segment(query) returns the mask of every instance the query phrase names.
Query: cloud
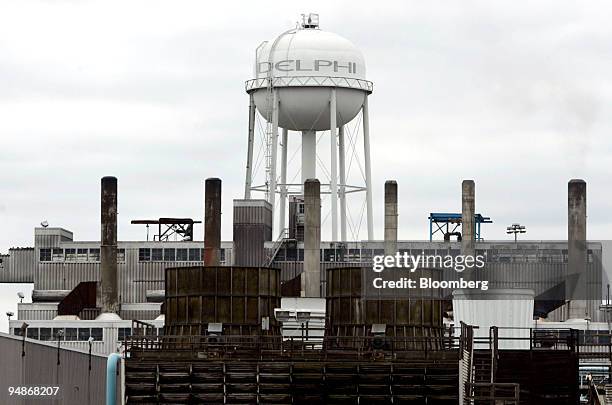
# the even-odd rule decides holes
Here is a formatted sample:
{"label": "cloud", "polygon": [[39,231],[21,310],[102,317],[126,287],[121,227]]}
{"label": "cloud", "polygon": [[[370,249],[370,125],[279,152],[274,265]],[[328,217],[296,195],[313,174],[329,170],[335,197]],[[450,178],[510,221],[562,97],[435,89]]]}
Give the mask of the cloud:
{"label": "cloud", "polygon": [[[320,11],[322,28],[344,35],[363,50],[375,90],[370,100],[376,234],[382,238],[382,189],[385,178],[397,179],[400,187],[400,238],[427,238],[427,213],[460,209],[460,179],[473,177],[477,183],[477,209],[496,221],[485,229],[487,239],[505,238],[504,226],[517,221],[527,224],[530,237],[556,239],[565,237],[566,181],[572,177],[584,177],[589,183],[589,237],[604,238],[612,223],[607,214],[612,207],[609,189],[612,121],[604,112],[612,97],[608,78],[612,62],[606,55],[612,29],[604,16],[608,3],[540,2],[529,7],[513,2],[472,1],[468,3],[388,1],[373,8],[370,2],[277,2],[255,3],[151,2],[62,2],[6,3],[0,16],[0,222],[11,231],[0,234],[0,250],[32,244],[34,226],[42,220],[73,230],[79,239],[98,238],[99,177],[110,173],[120,178],[120,239],[144,238],[142,230],[128,224],[132,218],[171,216],[202,217],[203,179],[214,176],[224,179],[223,239],[231,239],[231,198],[241,198],[244,173],[248,100],[242,86],[250,78],[255,47],[293,24],[302,12]],[[363,200],[356,198],[348,204],[357,223]],[[328,162],[327,151],[320,151],[323,162]],[[366,237],[364,222],[359,237]]]}

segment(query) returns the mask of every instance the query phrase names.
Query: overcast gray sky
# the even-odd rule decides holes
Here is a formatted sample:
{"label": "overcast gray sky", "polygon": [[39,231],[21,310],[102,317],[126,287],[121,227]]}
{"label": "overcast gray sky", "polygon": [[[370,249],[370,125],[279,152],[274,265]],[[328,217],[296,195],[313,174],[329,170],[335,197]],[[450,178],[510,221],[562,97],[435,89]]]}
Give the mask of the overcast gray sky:
{"label": "overcast gray sky", "polygon": [[320,12],[321,27],[351,39],[365,54],[368,78],[376,85],[370,104],[376,237],[382,238],[382,187],[385,179],[397,179],[400,191],[400,239],[427,239],[427,214],[433,211],[460,211],[460,179],[474,178],[477,189],[477,210],[496,221],[484,229],[485,239],[505,239],[504,227],[515,221],[527,225],[529,239],[561,239],[566,237],[567,180],[582,177],[588,182],[588,238],[609,240],[612,223],[612,141],[611,134],[612,70],[612,5],[605,1],[459,1],[302,1],[216,2],[190,1],[0,1],[0,253],[13,246],[33,246],[33,228],[43,220],[73,231],[77,240],[99,239],[99,178],[107,174],[119,177],[119,239],[144,239],[144,229],[129,224],[130,219],[169,216],[202,218],[203,178],[223,178],[223,239],[231,240],[231,198],[241,198],[245,165],[248,98],[244,91],[244,80],[251,78],[255,46],[289,28],[305,12]]}

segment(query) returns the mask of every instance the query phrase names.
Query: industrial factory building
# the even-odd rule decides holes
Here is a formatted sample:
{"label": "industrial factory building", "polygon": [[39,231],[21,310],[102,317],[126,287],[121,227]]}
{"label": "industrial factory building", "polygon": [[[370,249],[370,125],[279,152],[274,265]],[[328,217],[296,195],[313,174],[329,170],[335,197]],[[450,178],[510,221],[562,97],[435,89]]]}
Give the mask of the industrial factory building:
{"label": "industrial factory building", "polygon": [[[498,296],[484,305],[493,316],[483,317],[474,301],[457,299],[456,292],[442,290],[436,300],[413,297],[407,291],[373,300],[364,295],[362,280],[373,267],[373,258],[389,252],[436,256],[459,256],[465,249],[464,240],[397,241],[397,218],[386,222],[385,241],[325,242],[309,228],[309,215],[320,215],[320,203],[309,204],[310,193],[289,209],[291,228],[281,240],[271,240],[271,206],[264,200],[234,200],[234,241],[220,242],[220,220],[221,182],[217,179],[206,180],[205,225],[215,240],[193,241],[193,227],[187,235],[170,233],[161,225],[180,221],[167,218],[154,221],[159,231],[149,241],[111,242],[116,248],[116,259],[107,264],[117,272],[116,292],[119,309],[113,317],[103,309],[100,284],[102,261],[100,241],[75,241],[71,232],[61,228],[40,227],[35,229],[35,247],[11,249],[3,258],[2,282],[33,282],[32,303],[19,303],[17,319],[10,319],[11,335],[66,350],[90,351],[97,356],[120,352],[134,360],[127,362],[125,397],[131,403],[165,403],[175,399],[196,398],[210,404],[230,397],[242,404],[274,397],[282,403],[289,398],[336,403],[307,395],[298,388],[291,394],[280,394],[277,388],[267,387],[274,392],[258,398],[254,391],[242,392],[253,384],[241,380],[230,386],[239,389],[234,394],[209,387],[206,379],[223,374],[220,364],[185,358],[179,363],[158,360],[165,347],[206,356],[253,356],[252,350],[268,349],[271,356],[263,363],[226,362],[227,373],[261,373],[298,379],[305,371],[331,380],[372,368],[374,375],[421,367],[424,373],[438,376],[427,383],[441,392],[414,396],[455,403],[459,390],[455,368],[463,361],[457,356],[467,334],[472,334],[472,356],[487,356],[491,329],[497,332],[500,361],[513,350],[519,359],[523,350],[533,356],[545,356],[541,351],[556,349],[551,364],[546,356],[533,363],[533,368],[563,364],[564,370],[574,368],[577,383],[579,358],[563,357],[581,343],[594,343],[604,348],[607,325],[600,310],[602,284],[601,243],[589,242],[584,245],[587,295],[580,300],[584,318],[572,319],[572,302],[551,294],[567,272],[571,246],[562,241],[491,241],[474,239],[473,250],[485,257],[491,289]],[[344,356],[359,353],[352,366],[324,363],[306,371],[289,370],[302,357],[293,352],[297,349]],[[169,385],[135,382],[144,376],[179,372],[175,369],[193,370]],[[193,373],[202,375],[205,392],[175,393],[176,385],[193,378]],[[338,385],[338,398],[381,399],[414,397],[397,386],[395,396],[344,393]],[[600,371],[610,366],[600,348],[579,362]],[[372,364],[363,351],[384,352],[391,349],[401,362]],[[387,182],[385,213],[397,212],[397,184]],[[463,321],[479,319],[480,330],[468,330]],[[247,336],[243,355],[232,337]],[[500,370],[500,382],[509,379],[510,369]],[[427,352],[426,358],[413,359],[414,352]],[[318,250],[308,256],[314,238]],[[500,299],[503,303],[502,314],[495,307]],[[198,221],[180,219],[184,224],[192,224]],[[471,200],[471,195],[463,193],[462,200]],[[226,353],[229,345],[239,352]],[[370,340],[386,335],[380,343]],[[577,395],[577,388],[563,397]],[[453,233],[462,235],[460,226]],[[507,358],[504,368],[514,360]],[[533,279],[532,274],[547,275]],[[407,378],[402,372],[396,378]]]}
{"label": "industrial factory building", "polygon": [[[88,337],[93,335],[95,342],[106,340],[107,346],[95,343],[95,352],[106,354],[115,350],[124,337],[131,334],[131,320],[145,321],[156,326],[158,334],[163,334],[163,317],[160,309],[164,298],[164,270],[170,267],[202,266],[204,250],[202,241],[165,240],[145,241],[117,242],[118,291],[120,299],[119,320],[102,322],[96,320],[101,310],[95,303],[95,284],[100,278],[100,243],[95,241],[75,241],[71,232],[61,228],[40,227],[34,230],[34,248],[12,248],[7,255],[2,255],[4,269],[0,272],[0,283],[33,283],[32,303],[19,303],[17,317],[10,321],[11,333],[18,334],[23,320],[31,324],[27,332],[29,338],[54,341],[60,319],[67,332],[62,339],[69,345],[85,348]],[[298,231],[289,230],[287,237],[277,241],[271,241],[269,206],[264,200],[254,200],[249,204],[244,200],[236,200],[234,204],[234,241],[221,242],[220,265],[262,266],[280,269],[280,281],[288,286],[304,270],[303,207],[288,211],[297,213],[289,221]],[[563,321],[570,317],[565,306],[552,310],[545,301],[538,307],[538,297],[554,286],[551,278],[543,281],[537,287],[529,274],[562,274],[568,259],[567,242],[553,241],[498,242],[484,240],[476,244],[478,253],[486,257],[488,271],[499,276],[498,287],[511,288],[535,288],[537,315],[553,321]],[[372,257],[385,254],[385,241],[337,242],[324,242],[320,243],[320,290],[325,292],[327,270],[339,267],[372,267]],[[602,248],[599,242],[589,242],[587,253],[589,272],[589,316],[592,323],[604,318],[599,308],[602,298]],[[462,242],[438,241],[397,241],[395,251],[415,255],[460,255]],[[509,273],[520,274],[525,278],[502,278]],[[92,282],[94,290],[88,294]]]}
{"label": "industrial factory building", "polygon": [[[375,88],[365,77],[365,60],[359,49],[343,37],[320,29],[318,14],[305,15],[299,25],[257,48],[254,77],[245,83],[249,101],[249,125],[244,194],[233,200],[232,240],[221,241],[221,202],[224,197],[220,178],[207,178],[204,183],[203,218],[130,219],[117,217],[118,178],[101,178],[100,241],[80,241],[66,228],[43,226],[34,229],[34,247],[15,248],[1,256],[0,283],[32,283],[32,303],[19,302],[17,317],[9,320],[10,336],[0,336],[0,354],[10,351],[9,366],[20,363],[22,374],[13,384],[35,384],[35,358],[45,367],[57,349],[57,377],[67,372],[59,367],[62,356],[70,356],[81,371],[85,360],[95,363],[73,385],[82,387],[86,378],[100,378],[100,356],[108,356],[105,396],[130,404],[493,404],[576,404],[582,395],[599,396],[592,379],[581,384],[580,369],[598,370],[602,376],[612,373],[607,305],[602,307],[602,244],[586,240],[586,181],[569,180],[567,192],[567,241],[498,241],[487,238],[486,224],[492,220],[476,210],[476,182],[468,179],[457,185],[456,213],[421,213],[429,218],[430,240],[406,242],[397,234],[401,184],[388,180],[382,189],[374,186],[371,174],[368,98]],[[354,192],[364,196],[368,239],[357,241],[347,238],[347,200]],[[375,268],[383,257],[442,257],[463,266],[469,257],[483,262],[479,270],[445,269],[441,261],[416,262],[412,269],[386,265],[382,275]],[[357,146],[348,125],[357,118],[362,143],[363,184],[351,184],[347,177],[347,154]],[[301,181],[292,184],[287,175],[287,144],[301,137]],[[317,150],[323,131],[329,136],[330,170],[328,183],[317,171]],[[427,288],[377,288],[372,277],[398,276],[385,285],[408,285],[413,271],[428,277]],[[146,226],[146,241],[120,241],[116,223],[129,221],[136,226]],[[331,241],[321,240],[322,195],[329,196]],[[254,149],[256,139],[264,139],[265,179],[256,179]],[[384,238],[374,238],[373,216],[384,217]],[[384,210],[374,210],[371,194],[384,191]],[[102,396],[87,387],[87,403],[102,403]],[[262,137],[256,136],[256,118],[264,119]],[[84,403],[83,395],[74,395],[62,403]],[[471,290],[459,283],[483,287]]]}

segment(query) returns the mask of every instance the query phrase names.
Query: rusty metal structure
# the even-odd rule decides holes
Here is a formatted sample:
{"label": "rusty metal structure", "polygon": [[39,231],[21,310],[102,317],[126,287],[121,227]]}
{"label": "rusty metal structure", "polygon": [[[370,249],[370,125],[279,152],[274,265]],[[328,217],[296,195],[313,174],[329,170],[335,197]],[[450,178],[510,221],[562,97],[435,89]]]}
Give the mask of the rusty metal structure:
{"label": "rusty metal structure", "polygon": [[[432,291],[430,296],[412,294],[408,291],[403,289],[386,293],[371,291],[368,287],[371,270],[363,267],[342,267],[327,269],[327,283],[326,306],[327,319],[326,336],[373,336],[377,334],[394,337],[430,337],[434,338],[443,336],[443,302],[440,296],[434,296],[438,291]],[[431,271],[431,277],[436,278],[435,271]],[[408,276],[409,270],[405,270]]]}
{"label": "rusty metal structure", "polygon": [[156,220],[133,220],[129,223],[137,225],[145,225],[147,229],[147,242],[149,239],[149,229],[150,225],[156,225],[158,229],[157,235],[153,235],[153,240],[162,241],[169,241],[173,235],[177,235],[181,237],[183,241],[192,241],[194,234],[194,224],[200,224],[203,222],[187,218],[160,218]]}
{"label": "rusty metal structure", "polygon": [[221,234],[221,180],[217,178],[210,178],[205,180],[205,205],[204,220],[205,224],[204,245],[204,266],[218,266],[220,262]]}
{"label": "rusty metal structure", "polygon": [[101,307],[103,313],[118,313],[120,309],[118,291],[117,258],[117,179],[114,177],[103,177],[101,181],[101,234],[100,257],[100,289]]}
{"label": "rusty metal structure", "polygon": [[[280,273],[278,269],[252,267],[224,266],[194,266],[186,267],[167,268],[165,280],[165,334],[180,336],[206,336],[211,334],[232,335],[280,335],[280,328],[274,316],[274,308],[280,307]],[[218,329],[212,330],[212,324],[217,324]]]}

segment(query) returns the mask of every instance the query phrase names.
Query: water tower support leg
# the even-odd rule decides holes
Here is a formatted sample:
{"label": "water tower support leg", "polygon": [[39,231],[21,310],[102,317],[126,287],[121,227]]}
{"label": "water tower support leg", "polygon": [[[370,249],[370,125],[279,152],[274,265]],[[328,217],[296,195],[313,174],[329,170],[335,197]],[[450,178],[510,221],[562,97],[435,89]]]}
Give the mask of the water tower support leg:
{"label": "water tower support leg", "polygon": [[302,179],[302,183],[309,179],[313,179],[317,178],[316,173],[316,133],[314,130],[302,131],[302,166],[301,171]]}
{"label": "water tower support leg", "polygon": [[338,241],[338,204],[337,163],[337,156],[338,156],[336,140],[336,130],[337,126],[336,117],[336,88],[331,88],[330,109],[330,128],[331,150],[330,176],[331,200],[332,232],[332,241]]}
{"label": "water tower support leg", "polygon": [[277,184],[276,177],[277,156],[278,148],[278,132],[279,110],[278,90],[273,90],[273,103],[272,122],[271,147],[270,177],[269,192],[269,202],[272,207],[272,229],[274,229],[274,220],[275,200]]}
{"label": "water tower support leg", "polygon": [[362,108],[363,122],[364,149],[366,192],[366,208],[367,218],[368,240],[374,240],[373,229],[372,193],[371,174],[370,143],[369,132],[369,120],[368,97],[366,94]]}
{"label": "water tower support leg", "polygon": [[285,229],[285,225],[286,221],[285,216],[285,211],[287,203],[287,162],[288,140],[288,130],[284,128],[282,130],[281,147],[282,145],[281,154],[281,174],[280,180],[281,184],[280,191],[280,198],[279,221],[279,226],[281,233]]}
{"label": "water tower support leg", "polygon": [[346,183],[345,160],[344,126],[340,126],[338,130],[339,146],[339,171],[340,183],[339,190],[340,212],[340,235],[341,241],[347,241],[347,233],[346,235],[347,227],[346,219],[347,214],[346,209],[346,198],[345,187]]}
{"label": "water tower support leg", "polygon": [[251,195],[252,179],[253,151],[254,136],[255,122],[255,116],[256,108],[254,103],[254,99],[252,94],[250,94],[249,99],[249,110],[248,133],[248,139],[247,160],[246,167],[245,188],[244,199],[250,199]]}

